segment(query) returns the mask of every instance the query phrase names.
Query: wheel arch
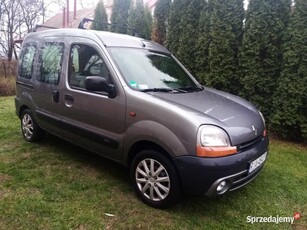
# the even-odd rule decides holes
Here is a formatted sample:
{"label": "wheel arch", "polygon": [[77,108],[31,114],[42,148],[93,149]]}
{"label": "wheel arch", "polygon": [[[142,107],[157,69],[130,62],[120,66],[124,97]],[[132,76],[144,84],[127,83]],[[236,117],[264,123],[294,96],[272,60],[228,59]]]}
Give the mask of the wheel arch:
{"label": "wheel arch", "polygon": [[129,168],[131,164],[133,159],[140,151],[145,150],[155,150],[167,157],[172,163],[173,163],[171,155],[161,146],[158,144],[154,142],[146,140],[142,140],[133,144],[129,150],[127,158],[127,165]]}
{"label": "wheel arch", "polygon": [[19,109],[18,113],[18,117],[21,118],[22,113],[27,109],[31,110],[30,109],[28,106],[24,105],[22,105]]}
{"label": "wheel arch", "polygon": [[160,152],[164,155],[172,162],[174,157],[188,154],[188,152],[184,142],[170,129],[166,126],[162,124],[155,121],[147,120],[142,120],[135,123],[128,128],[125,135],[124,140],[124,158],[123,162],[128,166],[130,166],[131,161],[135,155],[142,150],[147,150],[151,149],[156,150]]}

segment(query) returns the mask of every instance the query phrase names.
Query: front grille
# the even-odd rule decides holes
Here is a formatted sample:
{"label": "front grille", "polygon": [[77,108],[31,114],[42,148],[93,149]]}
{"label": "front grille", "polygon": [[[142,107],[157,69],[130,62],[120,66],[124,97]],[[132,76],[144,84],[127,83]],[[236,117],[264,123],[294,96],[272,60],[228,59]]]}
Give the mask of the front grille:
{"label": "front grille", "polygon": [[262,141],[264,137],[262,135],[260,136],[259,136],[252,140],[241,144],[237,146],[238,152],[244,151],[251,148],[256,145],[258,144],[258,142]]}

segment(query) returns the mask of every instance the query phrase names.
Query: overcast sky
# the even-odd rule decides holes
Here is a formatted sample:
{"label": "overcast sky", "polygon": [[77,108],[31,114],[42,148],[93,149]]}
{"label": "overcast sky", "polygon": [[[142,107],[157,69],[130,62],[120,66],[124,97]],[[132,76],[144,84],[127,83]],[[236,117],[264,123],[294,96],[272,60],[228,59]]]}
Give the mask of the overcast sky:
{"label": "overcast sky", "polygon": [[[67,4],[67,0],[58,0],[56,0],[61,2],[59,3],[52,3],[48,8],[46,13],[47,19],[54,16],[56,14],[60,12],[62,12],[64,6],[65,8]],[[77,0],[77,9],[88,8],[95,7],[98,1],[99,0]],[[74,0],[69,0],[69,5],[70,11],[73,11],[74,7]],[[51,3],[49,2],[54,2],[54,0],[45,0],[45,4],[48,5]]]}
{"label": "overcast sky", "polygon": [[[60,1],[63,3],[57,3],[59,4],[53,3],[49,8],[48,6],[47,19],[62,11],[63,7],[66,7],[66,4],[67,0],[58,0],[56,1]],[[96,5],[99,0],[77,0],[77,9],[88,8],[96,6]],[[71,11],[73,11],[74,4],[74,0],[69,0],[70,10]],[[249,0],[244,0],[244,7],[246,10]],[[46,5],[51,2],[56,0],[45,0]],[[104,2],[107,2],[107,0],[104,0]]]}

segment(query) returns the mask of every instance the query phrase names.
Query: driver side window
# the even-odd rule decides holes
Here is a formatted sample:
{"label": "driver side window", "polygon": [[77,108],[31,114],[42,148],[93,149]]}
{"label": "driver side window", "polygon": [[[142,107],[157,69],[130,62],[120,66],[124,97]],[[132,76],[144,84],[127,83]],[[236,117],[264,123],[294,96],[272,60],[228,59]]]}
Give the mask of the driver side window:
{"label": "driver side window", "polygon": [[95,49],[90,46],[82,44],[74,44],[71,48],[69,66],[69,85],[73,88],[77,88],[85,91],[85,81],[86,77],[91,76],[97,76],[108,79],[106,80],[110,82],[110,73],[105,63],[99,54]]}

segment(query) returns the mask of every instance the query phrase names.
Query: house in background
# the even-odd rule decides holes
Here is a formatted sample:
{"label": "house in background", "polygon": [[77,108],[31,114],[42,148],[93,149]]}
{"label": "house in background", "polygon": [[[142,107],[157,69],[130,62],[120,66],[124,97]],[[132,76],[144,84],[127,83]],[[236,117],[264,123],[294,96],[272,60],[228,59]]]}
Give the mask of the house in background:
{"label": "house in background", "polygon": [[[86,18],[93,19],[94,17],[95,6],[91,8],[85,8],[80,10],[72,11],[69,12],[69,15],[67,15],[67,11],[64,7],[63,11],[57,14],[53,17],[46,21],[46,22],[42,25],[47,27],[64,28],[77,28],[80,22],[83,18]],[[104,0],[104,4],[109,21],[110,20],[112,12],[113,2],[113,0]],[[153,14],[154,10],[157,0],[143,0],[145,5],[149,8]]]}
{"label": "house in background", "polygon": [[80,22],[83,18],[88,18],[93,19],[94,15],[95,8],[93,8],[95,7],[89,8],[78,10],[76,12],[76,17],[74,17],[74,12],[72,11],[69,12],[69,20],[67,20],[67,11],[66,13],[64,9],[63,12],[57,14],[53,17],[46,21],[46,22],[42,25],[47,27],[64,28],[78,28],[78,26]]}

